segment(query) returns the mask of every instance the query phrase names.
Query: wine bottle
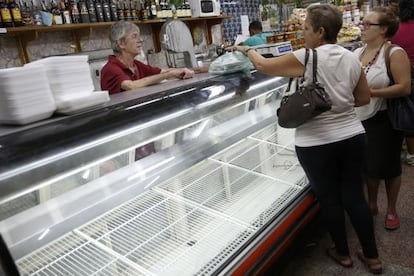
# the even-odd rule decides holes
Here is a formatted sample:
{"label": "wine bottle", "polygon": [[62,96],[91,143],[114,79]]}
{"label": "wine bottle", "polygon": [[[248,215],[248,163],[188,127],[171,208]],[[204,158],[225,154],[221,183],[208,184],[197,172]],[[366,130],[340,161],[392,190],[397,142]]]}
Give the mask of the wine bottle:
{"label": "wine bottle", "polygon": [[158,18],[157,17],[157,13],[156,4],[154,0],[151,0],[150,3],[151,20],[152,19]]}
{"label": "wine bottle", "polygon": [[97,22],[96,12],[94,2],[91,0],[86,0],[86,4],[88,11],[89,17],[89,21],[93,23],[96,22]]}
{"label": "wine bottle", "polygon": [[7,3],[0,0],[0,13],[2,20],[2,26],[6,28],[13,27],[13,21],[12,16],[8,7]]}
{"label": "wine bottle", "polygon": [[55,0],[52,0],[50,4],[51,6],[51,12],[53,16],[53,20],[52,22],[57,25],[59,25],[63,24],[63,21],[62,14]]}
{"label": "wine bottle", "polygon": [[80,17],[80,13],[78,8],[77,1],[75,0],[71,3],[70,7],[70,11],[72,16],[72,23],[81,23]]}
{"label": "wine bottle", "polygon": [[132,20],[131,14],[130,5],[127,1],[124,1],[123,9],[124,13],[124,20]]}
{"label": "wine bottle", "polygon": [[104,20],[103,9],[102,4],[100,0],[94,0],[95,5],[96,15],[97,22],[104,22]]}
{"label": "wine bottle", "polygon": [[89,13],[88,12],[87,5],[85,1],[81,1],[78,3],[78,7],[80,14],[80,21],[83,23],[89,23],[90,21]]}
{"label": "wine bottle", "polygon": [[125,20],[123,8],[123,2],[120,0],[116,3],[117,9],[117,14],[118,20]]}
{"label": "wine bottle", "polygon": [[21,7],[22,19],[23,24],[29,26],[29,25],[33,25],[32,12],[31,8],[30,7],[27,2],[21,3]]}
{"label": "wine bottle", "polygon": [[67,24],[71,24],[72,22],[71,14],[69,8],[69,4],[67,0],[63,1],[62,1],[58,4],[60,4],[60,7],[64,23]]}
{"label": "wine bottle", "polygon": [[103,15],[105,23],[106,22],[110,22],[111,20],[111,13],[110,9],[109,2],[108,0],[102,0]]}
{"label": "wine bottle", "polygon": [[112,0],[110,0],[109,5],[110,9],[111,19],[113,21],[118,21],[117,11],[117,7],[115,2]]}
{"label": "wine bottle", "polygon": [[19,5],[14,1],[16,0],[10,0],[8,7],[9,7],[10,13],[12,17],[13,23],[15,27],[23,26],[21,11]]}

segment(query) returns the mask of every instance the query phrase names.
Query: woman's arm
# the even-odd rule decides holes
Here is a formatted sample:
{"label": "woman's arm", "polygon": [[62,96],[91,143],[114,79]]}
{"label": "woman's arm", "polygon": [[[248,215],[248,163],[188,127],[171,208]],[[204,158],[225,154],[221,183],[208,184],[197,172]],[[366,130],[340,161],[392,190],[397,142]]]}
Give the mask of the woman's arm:
{"label": "woman's arm", "polygon": [[297,77],[302,76],[305,72],[305,66],[300,63],[293,53],[290,53],[279,57],[269,58],[265,58],[260,54],[256,52],[253,48],[246,46],[235,46],[230,48],[232,50],[236,50],[240,51],[246,55],[250,60],[258,71],[269,75],[287,77]]}
{"label": "woman's arm", "polygon": [[408,57],[405,51],[400,50],[396,50],[391,54],[390,59],[390,69],[392,76],[394,80],[394,84],[384,88],[378,89],[371,89],[371,95],[374,97],[392,98],[397,97],[408,96],[411,92],[411,65]]}
{"label": "woman's arm", "polygon": [[366,78],[365,74],[362,68],[361,67],[361,72],[359,80],[353,92],[354,99],[355,103],[355,107],[357,107],[365,105],[369,103],[370,101],[370,91]]}

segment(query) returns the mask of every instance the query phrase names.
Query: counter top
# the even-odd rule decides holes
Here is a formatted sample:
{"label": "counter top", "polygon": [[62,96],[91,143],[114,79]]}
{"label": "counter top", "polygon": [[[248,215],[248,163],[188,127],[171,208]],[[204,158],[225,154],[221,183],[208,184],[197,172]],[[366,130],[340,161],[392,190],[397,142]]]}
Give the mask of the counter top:
{"label": "counter top", "polygon": [[193,78],[184,80],[168,80],[156,85],[141,88],[134,90],[124,92],[110,95],[110,101],[102,105],[88,108],[73,115],[68,115],[68,116],[56,114],[50,118],[22,126],[10,125],[0,125],[0,137],[22,131],[42,126],[43,125],[57,122],[83,114],[85,115],[90,112],[94,112],[105,109],[131,101],[135,101],[139,100],[144,101],[149,99],[153,99],[159,96],[160,91],[174,90],[181,87],[186,86],[186,87],[198,83],[214,78],[215,76],[208,73],[201,73],[195,75]]}

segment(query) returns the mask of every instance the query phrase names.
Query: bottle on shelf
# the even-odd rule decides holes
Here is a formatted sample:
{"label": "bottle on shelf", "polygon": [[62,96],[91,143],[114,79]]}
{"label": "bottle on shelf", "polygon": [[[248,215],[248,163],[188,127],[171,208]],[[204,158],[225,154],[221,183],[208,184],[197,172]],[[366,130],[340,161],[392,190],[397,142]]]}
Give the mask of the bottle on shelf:
{"label": "bottle on shelf", "polygon": [[86,0],[86,6],[88,11],[89,19],[90,22],[93,23],[97,22],[97,18],[96,14],[95,5],[93,1],[94,0]]}
{"label": "bottle on shelf", "polygon": [[159,0],[155,0],[155,6],[156,14],[156,18],[158,19],[160,18],[159,13],[161,12],[161,8]]}
{"label": "bottle on shelf", "polygon": [[150,3],[150,8],[151,14],[150,18],[153,19],[157,18],[157,12],[155,0],[151,0]]}
{"label": "bottle on shelf", "polygon": [[11,13],[8,7],[8,3],[1,0],[0,1],[0,13],[2,21],[2,27],[7,28],[13,27],[13,21]]}
{"label": "bottle on shelf", "polygon": [[50,4],[50,9],[53,17],[52,22],[52,24],[60,25],[64,23],[63,22],[62,14],[58,6],[58,5],[55,0],[52,0]]}
{"label": "bottle on shelf", "polygon": [[102,4],[100,0],[94,0],[94,3],[96,12],[96,16],[97,22],[104,22],[104,17]]}
{"label": "bottle on shelf", "polygon": [[136,2],[136,7],[135,5],[137,17],[138,20],[142,20],[143,14],[143,10],[142,12],[143,6],[141,0],[135,0]]}
{"label": "bottle on shelf", "polygon": [[103,0],[101,1],[102,5],[103,13],[103,17],[105,22],[110,22],[111,20],[111,14],[109,2],[108,0]]}
{"label": "bottle on shelf", "polygon": [[69,4],[67,0],[63,1],[62,1],[58,4],[60,4],[60,8],[62,15],[62,19],[63,17],[64,24],[71,24],[72,22],[71,14],[69,8]]}
{"label": "bottle on shelf", "polygon": [[73,0],[70,5],[70,10],[72,18],[72,23],[81,23],[80,17],[80,13],[78,8],[77,1],[75,0]]}
{"label": "bottle on shelf", "polygon": [[130,4],[131,20],[138,20],[138,14],[136,8],[136,1],[131,1]]}
{"label": "bottle on shelf", "polygon": [[12,15],[13,25],[16,27],[22,26],[24,25],[22,19],[21,10],[18,4],[18,3],[15,2],[15,0],[10,0],[8,6],[10,11],[11,17]]}
{"label": "bottle on shelf", "polygon": [[142,8],[142,20],[146,20],[150,19],[150,6],[148,5],[148,1],[142,2],[143,3]]}
{"label": "bottle on shelf", "polygon": [[22,21],[25,26],[33,25],[32,12],[31,8],[27,2],[21,2],[20,7],[21,5]]}
{"label": "bottle on shelf", "polygon": [[124,10],[124,20],[128,20],[128,21],[132,20],[132,16],[130,6],[130,2],[128,1],[124,1],[123,12]]}
{"label": "bottle on shelf", "polygon": [[118,20],[125,20],[123,6],[123,2],[119,0],[118,0],[116,4],[117,10],[117,16]]}
{"label": "bottle on shelf", "polygon": [[85,1],[81,0],[78,4],[78,8],[80,15],[80,21],[83,23],[89,23],[90,21],[89,13],[88,12],[87,5]]}
{"label": "bottle on shelf", "polygon": [[115,0],[109,0],[110,13],[111,17],[111,21],[118,21],[117,11],[117,7],[115,2],[113,1]]}

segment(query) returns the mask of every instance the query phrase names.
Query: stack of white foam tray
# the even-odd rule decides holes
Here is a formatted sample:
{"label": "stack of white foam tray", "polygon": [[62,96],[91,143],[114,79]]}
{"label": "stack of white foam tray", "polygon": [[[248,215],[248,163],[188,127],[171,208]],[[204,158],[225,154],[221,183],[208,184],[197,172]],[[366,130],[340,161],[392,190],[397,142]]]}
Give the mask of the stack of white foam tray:
{"label": "stack of white foam tray", "polygon": [[42,66],[34,66],[30,67],[19,67],[4,69],[0,69],[0,123],[21,125],[41,120],[50,117],[54,112],[56,107],[52,93],[49,84],[45,68]]}
{"label": "stack of white foam tray", "polygon": [[93,81],[91,76],[88,62],[88,58],[86,55],[82,56],[58,56],[45,58],[25,65],[28,67],[37,66],[40,64],[45,66],[49,82],[56,104],[58,113],[65,114],[71,114],[109,101],[109,96],[107,91],[94,91]]}

